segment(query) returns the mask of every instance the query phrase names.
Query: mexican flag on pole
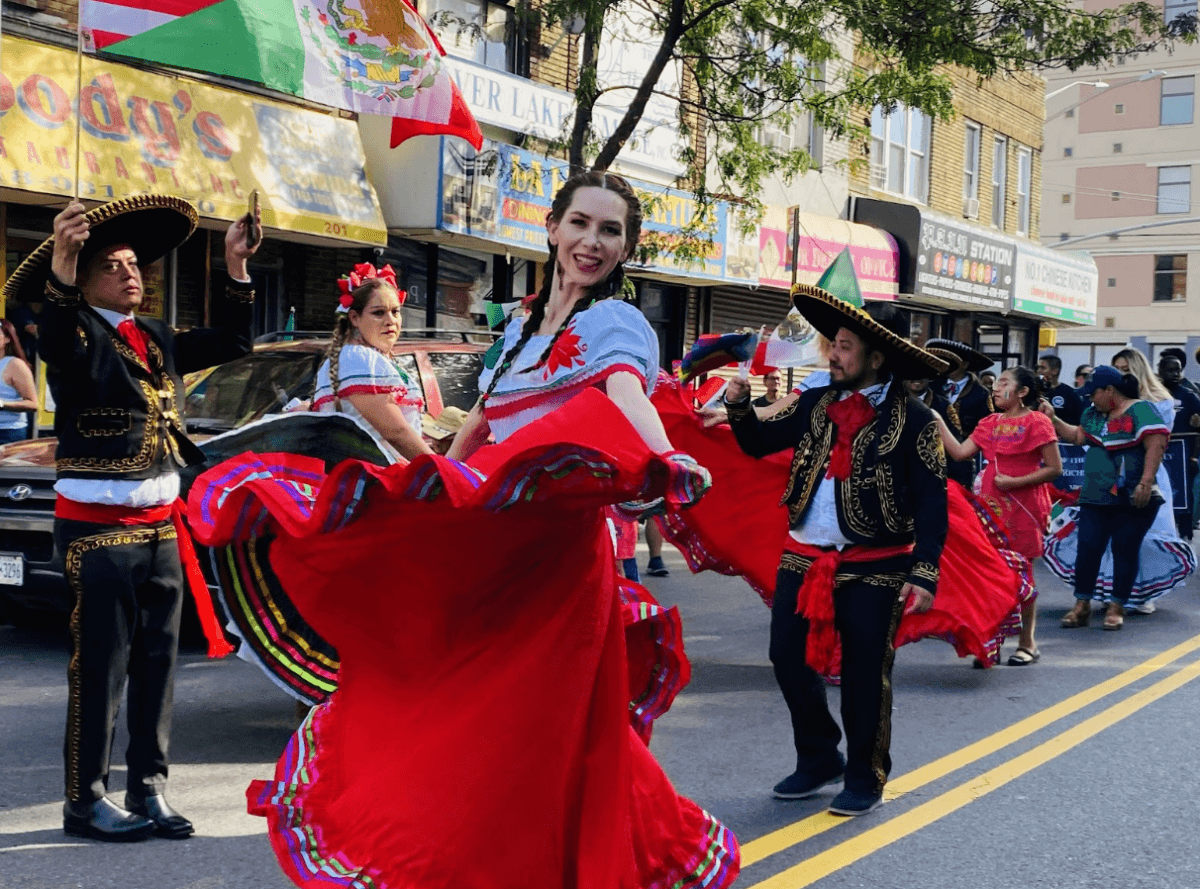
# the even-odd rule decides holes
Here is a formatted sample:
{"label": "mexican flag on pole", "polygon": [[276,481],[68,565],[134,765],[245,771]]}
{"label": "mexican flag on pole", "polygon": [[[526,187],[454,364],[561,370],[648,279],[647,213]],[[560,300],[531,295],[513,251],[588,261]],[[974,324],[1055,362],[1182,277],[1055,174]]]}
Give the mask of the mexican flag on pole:
{"label": "mexican flag on pole", "polygon": [[459,135],[479,149],[483,135],[442,60],[444,53],[431,29],[406,0],[92,0],[80,0],[80,23],[85,50],[243,79],[320,104],[360,112],[393,117],[392,146],[417,133]]}

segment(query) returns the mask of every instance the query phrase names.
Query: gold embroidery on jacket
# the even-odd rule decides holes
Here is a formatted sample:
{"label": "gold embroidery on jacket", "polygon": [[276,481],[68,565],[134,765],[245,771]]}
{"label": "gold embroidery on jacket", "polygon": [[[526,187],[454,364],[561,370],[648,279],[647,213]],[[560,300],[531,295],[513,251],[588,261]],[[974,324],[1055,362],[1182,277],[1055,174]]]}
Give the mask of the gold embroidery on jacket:
{"label": "gold embroidery on jacket", "polygon": [[943,441],[937,427],[936,422],[930,422],[919,434],[916,445],[918,455],[925,467],[943,479],[946,475],[946,459]]}
{"label": "gold embroidery on jacket", "polygon": [[89,457],[63,458],[56,461],[57,471],[112,472],[125,472],[141,470],[151,466],[159,448],[158,419],[162,413],[156,389],[147,381],[137,380],[138,385],[142,388],[147,404],[146,416],[140,448],[136,454],[130,456],[117,458]]}

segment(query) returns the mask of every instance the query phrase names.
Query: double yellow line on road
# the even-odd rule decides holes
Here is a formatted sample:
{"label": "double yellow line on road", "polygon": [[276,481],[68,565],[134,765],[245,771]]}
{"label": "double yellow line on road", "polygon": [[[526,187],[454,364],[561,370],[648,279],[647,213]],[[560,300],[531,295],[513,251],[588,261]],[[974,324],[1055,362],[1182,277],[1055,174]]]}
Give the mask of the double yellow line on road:
{"label": "double yellow line on road", "polygon": [[[891,843],[930,824],[1062,754],[1147,705],[1200,676],[1200,661],[1195,662],[1030,750],[921,805],[748,888],[753,889],[801,889]],[[1070,715],[1166,667],[1200,647],[1200,636],[1196,636],[1122,673],[996,733],[889,782],[885,796],[892,801],[1001,750]],[[741,866],[746,867],[845,823],[847,819],[821,812],[743,845]]]}

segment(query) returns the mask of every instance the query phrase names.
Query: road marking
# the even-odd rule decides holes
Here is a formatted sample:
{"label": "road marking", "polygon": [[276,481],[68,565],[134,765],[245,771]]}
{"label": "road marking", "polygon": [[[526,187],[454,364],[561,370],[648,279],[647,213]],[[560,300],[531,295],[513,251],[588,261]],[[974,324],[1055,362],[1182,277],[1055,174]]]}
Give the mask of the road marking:
{"label": "road marking", "polygon": [[[1032,715],[1004,729],[917,769],[889,781],[884,794],[887,799],[892,800],[942,778],[1023,739],[1049,725],[1167,666],[1173,662],[1200,648],[1200,634],[1156,655],[1112,678],[1076,694],[1053,706]],[[822,812],[774,831],[743,845],[741,860],[744,868],[838,826],[848,823],[847,819]]]}
{"label": "road marking", "polygon": [[0,853],[26,851],[36,851],[59,848],[70,848],[75,847],[82,848],[86,848],[91,845],[86,843],[62,842],[60,843],[43,843],[29,844],[7,847],[0,847]]}
{"label": "road marking", "polygon": [[929,825],[1063,754],[1141,709],[1200,676],[1200,661],[1195,661],[1172,675],[1114,705],[1024,753],[941,795],[889,821],[872,828],[748,888],[750,889],[802,889],[892,843]]}

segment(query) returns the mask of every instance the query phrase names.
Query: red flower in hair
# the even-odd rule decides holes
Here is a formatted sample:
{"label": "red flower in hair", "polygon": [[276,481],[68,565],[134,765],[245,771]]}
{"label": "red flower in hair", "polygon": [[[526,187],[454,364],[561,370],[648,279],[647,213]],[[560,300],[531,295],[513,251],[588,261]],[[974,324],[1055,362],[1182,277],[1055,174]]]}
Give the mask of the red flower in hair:
{"label": "red flower in hair", "polygon": [[[387,281],[393,288],[397,288],[397,282],[395,270],[388,264],[377,271],[371,263],[360,263],[355,265],[352,271],[338,280],[338,285],[341,292],[347,295],[367,280],[378,278]],[[400,292],[400,301],[403,303],[407,293]]]}
{"label": "red flower in hair", "polygon": [[339,299],[339,304],[343,309],[347,310],[351,307],[353,300],[352,296],[348,293],[344,293]]}

